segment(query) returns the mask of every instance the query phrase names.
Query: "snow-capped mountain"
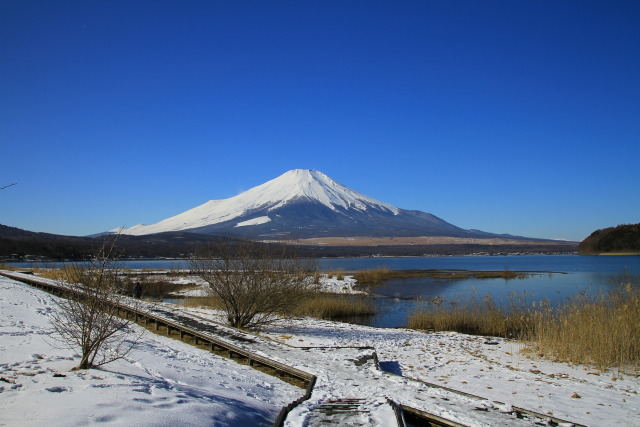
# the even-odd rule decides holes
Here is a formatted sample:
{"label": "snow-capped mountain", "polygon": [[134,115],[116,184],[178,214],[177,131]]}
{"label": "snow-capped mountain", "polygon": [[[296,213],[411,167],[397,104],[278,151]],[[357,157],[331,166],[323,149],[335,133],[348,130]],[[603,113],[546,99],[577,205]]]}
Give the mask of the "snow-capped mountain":
{"label": "snow-capped mountain", "polygon": [[461,236],[470,237],[489,234],[459,228],[425,212],[404,210],[364,195],[340,184],[319,171],[298,169],[289,171],[274,179],[231,198],[220,200],[212,200],[180,214],[151,225],[137,225],[120,231],[124,234],[143,235],[171,231],[185,231],[209,234],[249,234],[253,236],[280,236],[290,238],[330,236]]}

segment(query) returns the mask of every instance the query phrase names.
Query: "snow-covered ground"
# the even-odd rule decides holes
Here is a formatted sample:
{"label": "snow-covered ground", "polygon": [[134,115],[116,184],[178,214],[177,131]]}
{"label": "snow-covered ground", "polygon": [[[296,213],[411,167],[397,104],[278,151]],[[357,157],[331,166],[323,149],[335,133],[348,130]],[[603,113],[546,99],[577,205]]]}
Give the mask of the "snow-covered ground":
{"label": "snow-covered ground", "polygon": [[354,289],[358,282],[350,275],[344,275],[342,279],[338,279],[334,274],[329,278],[327,274],[323,274],[320,278],[318,288],[319,291],[323,292],[339,294],[366,294],[365,291]]}
{"label": "snow-covered ground", "polygon": [[[364,347],[369,346],[375,349],[382,368],[392,373],[458,390],[586,425],[629,426],[640,426],[640,373],[600,372],[592,368],[580,365],[575,366],[546,360],[529,353],[523,344],[510,340],[469,335],[451,332],[426,333],[404,329],[375,328],[345,323],[305,318],[274,325],[259,335],[296,347]],[[222,321],[222,315],[204,309],[184,308],[183,310]]]}
{"label": "snow-covered ground", "polygon": [[176,340],[146,332],[135,350],[125,359],[106,365],[101,369],[71,371],[80,359],[69,350],[54,347],[59,346],[50,336],[51,331],[48,316],[54,306],[51,295],[0,276],[0,425],[19,426],[70,426],[103,423],[114,425],[154,426],[197,425],[239,426],[272,425],[280,409],[302,395],[304,391],[278,379]]}
{"label": "snow-covered ground", "polygon": [[[269,328],[260,335],[271,340],[253,339],[253,350],[319,376],[318,382],[310,400],[294,411],[289,419],[289,425],[306,425],[310,411],[324,400],[340,396],[370,399],[390,397],[445,415],[452,415],[468,425],[510,425],[516,418],[498,415],[503,406],[490,403],[454,402],[455,397],[406,379],[382,373],[368,362],[361,365],[353,362],[366,360],[371,350],[361,349],[300,350],[275,343],[282,342],[294,347],[333,346],[372,346],[378,355],[381,367],[390,372],[472,393],[505,403],[505,410],[514,405],[588,425],[640,426],[640,381],[638,377],[614,372],[600,373],[588,368],[557,363],[527,357],[521,344],[510,341],[450,333],[429,334],[401,329],[381,329],[308,319],[299,319]],[[104,370],[69,371],[79,361],[67,352],[49,346],[47,314],[52,308],[49,295],[7,279],[0,279],[0,378],[0,424],[19,425],[47,424],[72,425],[109,421],[113,424],[168,424],[243,425],[270,424],[280,408],[301,395],[301,390],[268,376],[174,340],[146,333],[140,348],[126,360],[107,365]],[[216,320],[220,315],[209,310],[166,306],[164,310],[180,310]],[[371,399],[370,406],[381,408],[377,419],[388,417],[381,404]],[[489,422],[478,421],[484,412],[476,412],[477,407],[487,407]],[[54,378],[56,372],[67,376]]]}
{"label": "snow-covered ground", "polygon": [[304,319],[283,326],[270,328],[266,335],[274,339],[296,346],[371,346],[375,348],[382,368],[390,372],[463,391],[586,425],[613,426],[640,426],[640,380],[639,376],[611,372],[601,373],[591,368],[557,363],[528,355],[523,344],[503,339],[482,337],[456,333],[424,333],[403,329],[385,329],[310,319]]}
{"label": "snow-covered ground", "polygon": [[[192,285],[193,288],[178,291],[171,294],[177,297],[198,297],[207,295],[208,285],[204,280],[196,276],[187,276],[186,274],[182,276],[174,276],[170,277],[164,276],[150,276],[148,280],[160,280],[175,284]],[[344,275],[342,279],[339,279],[334,275],[328,278],[328,274],[322,274],[317,285],[317,290],[321,292],[340,294],[366,294],[365,291],[355,289],[357,282],[351,275]]]}

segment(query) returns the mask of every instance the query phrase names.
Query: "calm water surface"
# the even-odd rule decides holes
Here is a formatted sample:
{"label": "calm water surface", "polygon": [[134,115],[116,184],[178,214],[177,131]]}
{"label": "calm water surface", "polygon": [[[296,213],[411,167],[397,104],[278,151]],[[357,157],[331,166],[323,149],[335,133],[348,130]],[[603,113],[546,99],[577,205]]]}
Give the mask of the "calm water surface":
{"label": "calm water surface", "polygon": [[[611,289],[610,278],[625,271],[640,275],[640,256],[589,256],[567,255],[540,255],[536,256],[492,256],[401,258],[364,258],[318,259],[319,268],[324,271],[341,270],[349,271],[375,268],[382,266],[392,269],[455,269],[478,270],[503,270],[541,272],[525,279],[506,280],[502,279],[478,279],[448,280],[428,278],[396,279],[389,280],[382,286],[371,289],[378,307],[378,315],[363,322],[377,327],[399,327],[405,325],[408,314],[413,310],[418,298],[428,299],[438,297],[449,301],[474,292],[481,297],[489,291],[498,303],[504,303],[508,294],[526,292],[538,300],[547,298],[558,303],[581,292],[595,293]],[[124,261],[124,267],[135,269],[188,269],[188,262],[183,260],[155,260],[151,261]],[[40,267],[43,263],[19,263],[24,267]],[[61,263],[46,263],[46,267],[55,267]]]}

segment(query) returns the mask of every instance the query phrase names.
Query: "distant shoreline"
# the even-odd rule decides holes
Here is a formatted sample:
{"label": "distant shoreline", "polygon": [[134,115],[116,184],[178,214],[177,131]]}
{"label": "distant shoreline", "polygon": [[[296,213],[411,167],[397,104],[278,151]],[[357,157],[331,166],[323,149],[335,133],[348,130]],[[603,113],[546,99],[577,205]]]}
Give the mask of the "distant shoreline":
{"label": "distant shoreline", "polygon": [[604,252],[602,253],[582,253],[578,255],[606,256],[640,256],[640,252]]}

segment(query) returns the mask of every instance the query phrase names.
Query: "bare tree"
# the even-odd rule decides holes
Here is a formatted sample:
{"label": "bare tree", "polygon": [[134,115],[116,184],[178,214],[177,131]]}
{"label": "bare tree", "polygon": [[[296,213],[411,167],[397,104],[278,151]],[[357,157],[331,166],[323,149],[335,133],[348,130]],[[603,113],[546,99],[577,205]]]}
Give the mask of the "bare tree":
{"label": "bare tree", "polygon": [[296,249],[289,245],[279,244],[267,244],[251,241],[243,241],[227,239],[220,239],[199,252],[190,262],[191,270],[195,272],[209,284],[210,295],[218,299],[223,307],[228,321],[231,326],[242,328],[256,328],[270,323],[279,317],[287,315],[313,285],[312,277],[315,270],[315,262],[297,257]]}
{"label": "bare tree", "polygon": [[123,358],[128,354],[141,336],[132,336],[129,332],[129,326],[132,322],[119,316],[118,303],[130,300],[124,294],[130,285],[114,264],[116,248],[115,241],[103,244],[94,259],[86,265],[71,264],[65,268],[65,280],[74,290],[67,299],[56,300],[57,308],[50,317],[54,331],[54,337],[64,346],[80,353],[81,359],[77,369],[85,369],[102,365]]}

